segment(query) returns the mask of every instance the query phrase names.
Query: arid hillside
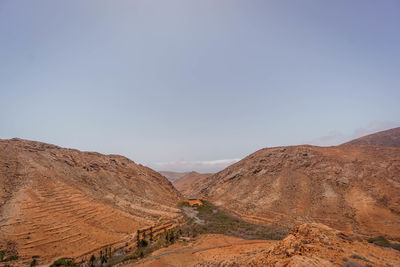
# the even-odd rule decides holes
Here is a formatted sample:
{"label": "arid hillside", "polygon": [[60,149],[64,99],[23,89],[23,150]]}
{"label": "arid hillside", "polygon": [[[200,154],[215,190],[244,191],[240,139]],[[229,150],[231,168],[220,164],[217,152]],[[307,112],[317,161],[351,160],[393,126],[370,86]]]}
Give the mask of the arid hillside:
{"label": "arid hillside", "polygon": [[182,193],[185,197],[190,198],[194,198],[197,196],[191,196],[190,193],[193,190],[192,187],[194,185],[198,182],[200,182],[204,179],[212,175],[213,174],[208,173],[204,174],[198,173],[193,171],[187,174],[181,178],[173,182],[174,187]]}
{"label": "arid hillside", "polygon": [[0,244],[2,248],[17,251],[20,259],[28,259],[36,255],[40,256],[40,261],[62,256],[75,257],[106,246],[124,244],[132,238],[137,229],[153,225],[162,220],[174,220],[179,217],[176,205],[182,196],[161,174],[121,156],[77,151],[43,143],[16,139],[10,140],[0,140]]}
{"label": "arid hillside", "polygon": [[261,223],[271,222],[290,227],[303,223],[316,222],[322,223],[339,230],[352,232],[368,236],[384,235],[390,237],[400,237],[400,148],[365,146],[316,147],[306,145],[302,146],[280,147],[261,149],[220,172],[194,184],[188,194],[209,200],[220,207],[238,215],[249,221]]}
{"label": "arid hillside", "polygon": [[[279,241],[267,240],[248,240],[222,235],[202,235],[190,242],[178,243],[166,248],[156,251],[149,257],[139,262],[141,266],[172,266],[176,267],[199,266],[275,266],[279,267],[290,266],[302,267],[319,266],[346,266],[350,267],[367,266],[400,266],[400,252],[394,249],[384,248],[352,237],[321,224],[312,223],[298,226],[284,239]],[[128,263],[120,266],[133,266]]]}
{"label": "arid hillside", "polygon": [[158,172],[168,179],[172,183],[180,179],[189,173],[187,172],[180,172],[164,171],[163,171]]}
{"label": "arid hillside", "polygon": [[362,137],[348,142],[343,144],[344,145],[370,145],[377,146],[396,147],[400,147],[400,127],[396,128],[395,128],[383,131]]}

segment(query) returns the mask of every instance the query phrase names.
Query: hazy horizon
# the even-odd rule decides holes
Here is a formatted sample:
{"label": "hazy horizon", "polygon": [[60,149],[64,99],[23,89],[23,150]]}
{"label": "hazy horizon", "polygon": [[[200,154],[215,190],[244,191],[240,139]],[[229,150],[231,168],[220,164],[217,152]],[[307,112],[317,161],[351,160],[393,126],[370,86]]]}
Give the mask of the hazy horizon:
{"label": "hazy horizon", "polygon": [[396,1],[305,1],[301,2],[285,1],[73,1],[64,2],[44,1],[16,1],[2,0],[0,7],[0,139],[16,137],[107,154],[119,154],[160,171],[182,171],[215,172],[264,147],[305,144],[324,145],[336,145],[367,134],[400,126],[400,31],[400,3]]}

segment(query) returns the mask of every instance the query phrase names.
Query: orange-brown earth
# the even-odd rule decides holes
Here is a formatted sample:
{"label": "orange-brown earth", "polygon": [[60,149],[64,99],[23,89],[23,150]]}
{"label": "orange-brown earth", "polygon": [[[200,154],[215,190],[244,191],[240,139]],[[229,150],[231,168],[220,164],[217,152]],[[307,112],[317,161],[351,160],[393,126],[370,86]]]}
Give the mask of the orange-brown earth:
{"label": "orange-brown earth", "polygon": [[390,237],[400,237],[400,148],[394,147],[360,146],[319,147],[305,145],[301,146],[266,148],[258,151],[218,173],[193,184],[187,194],[212,201],[215,204],[252,222],[263,223],[273,222],[290,227],[303,223],[318,222],[340,230],[371,236],[384,235]]}
{"label": "orange-brown earth", "polygon": [[196,196],[191,196],[190,194],[191,190],[191,186],[197,182],[201,182],[204,179],[212,175],[211,173],[202,174],[193,171],[189,173],[177,180],[173,182],[174,187],[180,191],[185,197],[190,198],[196,198]]}
{"label": "orange-brown earth", "polygon": [[[390,248],[383,248],[355,238],[321,224],[312,223],[298,226],[283,240],[279,241],[255,240],[247,240],[221,235],[201,235],[197,239],[187,242],[178,243],[169,247],[156,251],[148,258],[137,265],[143,266],[175,266],[179,267],[194,266],[293,266],[301,267],[318,266],[342,266],[347,263],[347,266],[400,266],[400,252]],[[132,263],[126,263],[121,266],[132,266]]]}
{"label": "orange-brown earth", "polygon": [[374,266],[400,266],[400,253],[396,249],[380,247],[362,240],[357,237],[351,236],[322,224],[314,223],[309,224],[304,224],[297,227],[285,238],[251,259],[248,265],[259,266],[274,266],[278,267],[289,266],[346,266],[351,267]]}
{"label": "orange-brown earth", "polygon": [[38,254],[42,263],[61,256],[74,257],[97,250],[105,246],[124,244],[131,239],[138,229],[153,225],[166,219],[172,221],[180,217],[176,205],[182,197],[171,183],[158,173],[121,156],[78,151],[74,149],[67,149],[43,143],[16,139],[0,140],[0,245],[3,249],[7,246],[15,247],[21,260],[28,259]]}
{"label": "orange-brown earth", "polygon": [[[252,222],[277,224],[295,229],[283,241],[250,241],[219,235],[207,235],[154,252],[153,257],[172,250],[179,252],[145,260],[142,264],[148,266],[340,266],[351,260],[350,266],[361,266],[356,264],[379,266],[400,266],[400,253],[392,248],[382,248],[366,242],[365,237],[383,235],[393,240],[400,237],[400,148],[395,145],[397,131],[390,132],[384,131],[360,143],[352,143],[334,147],[299,146],[266,148],[252,154],[237,163],[214,175],[192,175],[175,184],[189,198],[204,198],[226,210]],[[163,176],[124,157],[79,151],[36,142],[13,139],[0,141],[0,246],[15,246],[23,260],[38,255],[45,259],[66,256],[76,257],[113,244],[120,245],[133,240],[136,230],[159,224],[171,228],[180,217],[175,206],[183,198]]]}
{"label": "orange-brown earth", "polygon": [[348,142],[342,145],[368,145],[381,146],[396,147],[400,147],[400,127],[396,127],[398,128],[395,128],[383,131],[362,137]]}
{"label": "orange-brown earth", "polygon": [[180,172],[164,171],[159,171],[159,173],[168,179],[172,183],[180,179],[189,173],[187,172]]}

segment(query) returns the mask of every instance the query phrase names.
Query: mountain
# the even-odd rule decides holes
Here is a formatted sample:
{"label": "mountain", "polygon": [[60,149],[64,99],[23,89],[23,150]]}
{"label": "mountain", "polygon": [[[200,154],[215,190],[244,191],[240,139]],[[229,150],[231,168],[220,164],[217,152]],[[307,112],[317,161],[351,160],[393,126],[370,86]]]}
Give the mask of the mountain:
{"label": "mountain", "polygon": [[180,172],[164,171],[163,171],[158,172],[168,179],[172,183],[178,180],[188,174],[190,172]]}
{"label": "mountain", "polygon": [[92,152],[83,152],[73,149],[68,149],[48,144],[18,139],[0,140],[0,248],[11,248],[17,251],[21,259],[28,259],[35,255],[40,255],[41,259],[50,259],[62,256],[74,257],[95,251],[106,246],[122,245],[134,236],[137,229],[153,225],[165,219],[173,221],[179,217],[176,205],[181,198],[180,194],[165,177],[150,169],[119,155],[104,155]]}
{"label": "mountain", "polygon": [[285,226],[290,227],[304,223],[315,222],[322,223],[336,229],[371,236],[382,235],[400,237],[400,148],[392,147],[362,146],[319,147],[305,145],[301,146],[279,147],[261,149],[218,173],[204,179],[191,188],[187,194],[212,201],[216,205],[249,221],[260,223],[278,223]]}
{"label": "mountain", "polygon": [[396,127],[398,128],[395,128],[379,132],[359,138],[348,142],[343,144],[344,145],[370,145],[379,146],[396,147],[400,147],[400,127]]}
{"label": "mountain", "polygon": [[197,187],[197,183],[201,183],[201,181],[208,177],[212,175],[211,173],[201,174],[202,173],[192,172],[186,174],[186,175],[179,179],[173,182],[174,187],[179,191],[186,197],[190,199],[191,198],[195,198],[195,196],[190,195],[190,192],[193,191],[193,187]]}

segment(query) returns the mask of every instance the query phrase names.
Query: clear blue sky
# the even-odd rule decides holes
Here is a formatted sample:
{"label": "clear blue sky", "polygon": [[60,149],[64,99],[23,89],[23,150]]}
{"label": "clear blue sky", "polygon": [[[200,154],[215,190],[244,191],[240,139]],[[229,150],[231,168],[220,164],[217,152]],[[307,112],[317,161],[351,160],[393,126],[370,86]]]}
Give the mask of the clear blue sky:
{"label": "clear blue sky", "polygon": [[227,161],[240,158],[263,147],[309,143],[332,145],[359,133],[400,125],[400,4],[399,0],[272,1],[196,0],[166,1],[136,0],[122,1],[40,1],[0,0],[0,138],[18,137],[86,150],[122,154],[137,162],[157,168],[180,170],[193,169],[200,171],[216,170],[222,166],[212,165],[215,160]]}

